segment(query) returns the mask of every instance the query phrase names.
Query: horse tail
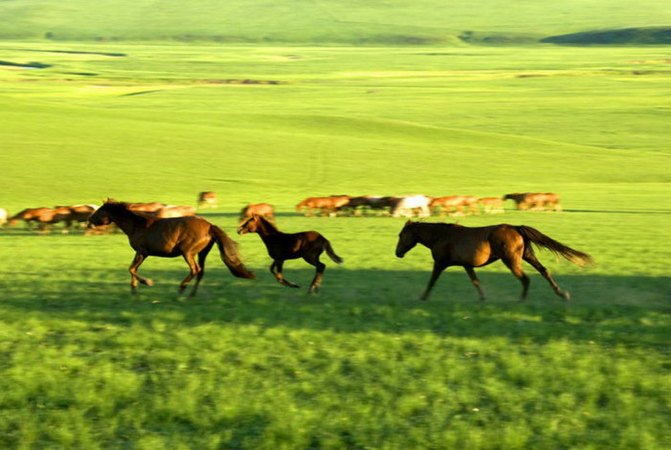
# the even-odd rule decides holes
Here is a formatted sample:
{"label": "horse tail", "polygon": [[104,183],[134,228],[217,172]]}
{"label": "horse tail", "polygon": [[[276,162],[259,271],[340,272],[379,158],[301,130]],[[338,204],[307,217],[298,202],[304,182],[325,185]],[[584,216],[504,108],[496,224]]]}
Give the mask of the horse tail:
{"label": "horse tail", "polygon": [[526,245],[530,242],[540,247],[545,248],[558,255],[560,255],[576,265],[582,266],[586,264],[590,264],[594,261],[590,255],[571,248],[551,238],[534,228],[522,225],[515,227],[522,236]]}
{"label": "horse tail", "polygon": [[255,275],[245,267],[241,260],[237,249],[237,245],[223,230],[213,224],[210,229],[210,234],[217,244],[220,251],[221,259],[233,275],[241,278],[254,279]]}
{"label": "horse tail", "polygon": [[338,264],[342,264],[344,261],[342,258],[335,253],[330,243],[326,238],[325,240],[324,249],[331,260]]}

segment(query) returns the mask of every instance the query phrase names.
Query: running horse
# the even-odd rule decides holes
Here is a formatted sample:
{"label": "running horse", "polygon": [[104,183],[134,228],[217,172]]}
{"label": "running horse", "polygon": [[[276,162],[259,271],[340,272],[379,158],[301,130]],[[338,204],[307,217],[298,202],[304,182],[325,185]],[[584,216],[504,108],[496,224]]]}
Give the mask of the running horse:
{"label": "running horse", "polygon": [[100,226],[115,223],[128,236],[130,245],[137,252],[129,268],[131,276],[131,292],[136,293],[138,282],[148,286],[154,285],[152,280],[138,275],[137,269],[148,256],[169,257],[182,256],[189,266],[190,272],[180,285],[180,292],[184,291],[191,280],[196,277],[196,281],[190,293],[190,298],[195,295],[199,284],[204,275],[205,260],[212,247],[217,244],[222,260],[235,277],[253,279],[255,275],[242,264],[236,243],[221,229],[198,216],[190,216],[160,219],[156,219],[133,212],[127,203],[108,200],[89,217],[89,226]]}
{"label": "running horse", "polygon": [[343,260],[334,251],[329,241],[317,231],[309,231],[291,234],[280,232],[266,217],[254,215],[242,223],[238,229],[238,234],[255,233],[259,234],[267,249],[268,253],[273,260],[270,270],[280,284],[294,288],[300,288],[297,284],[290,282],[283,277],[282,271],[284,260],[302,258],[308,263],[316,267],[316,274],[309,288],[309,293],[316,293],[320,287],[326,266],[319,259],[323,251],[336,263],[341,264]]}
{"label": "running horse", "polygon": [[532,244],[549,250],[578,265],[592,262],[592,258],[587,254],[573,249],[556,241],[531,227],[502,224],[483,227],[466,227],[455,224],[435,223],[423,223],[408,221],[400,232],[395,256],[401,258],[419,242],[431,250],[434,261],[433,271],[427,287],[421,298],[426,300],[442,271],[451,266],[463,266],[479,294],[481,300],[485,300],[485,295],[473,268],[487,265],[500,259],[522,283],[523,287],[521,301],[526,299],[530,281],[523,271],[521,265],[522,259],[530,264],[549,282],[555,293],[566,301],[570,299],[569,292],[561,289],[544,266],[536,258]]}

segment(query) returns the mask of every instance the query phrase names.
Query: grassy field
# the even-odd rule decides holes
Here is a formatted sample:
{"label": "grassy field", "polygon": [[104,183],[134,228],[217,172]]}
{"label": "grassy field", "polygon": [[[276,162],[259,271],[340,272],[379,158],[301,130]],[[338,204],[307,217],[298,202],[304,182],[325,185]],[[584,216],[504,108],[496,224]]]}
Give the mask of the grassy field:
{"label": "grassy field", "polygon": [[[529,0],[512,3],[504,0],[481,0],[475,7],[472,1],[402,0],[387,1],[325,0],[302,1],[294,0],[248,2],[241,0],[197,0],[186,3],[173,0],[151,1],[116,0],[97,4],[84,0],[34,0],[30,2],[0,1],[0,16],[7,18],[0,29],[0,39],[44,39],[56,41],[163,41],[168,40],[188,42],[209,41],[227,43],[257,43],[391,45],[452,45],[465,42],[504,45],[512,43],[527,43],[570,33],[643,28],[643,33],[617,33],[608,39],[637,43],[647,27],[661,27],[668,31],[671,20],[671,13],[665,0],[640,0],[635,3],[598,0],[566,0],[550,4],[541,0]],[[648,33],[653,42],[669,42],[668,36]],[[603,41],[584,34],[582,43],[598,43]]]}
{"label": "grassy field", "polygon": [[[437,36],[446,10],[417,18],[430,2],[413,2],[382,15],[347,2],[311,3],[283,36],[273,35],[283,24],[246,11],[253,20],[232,22],[242,4],[228,1],[229,33],[249,42],[295,42],[280,46],[215,44],[221,22],[206,6],[183,6],[203,21],[200,43],[168,42],[194,33],[194,24],[179,21],[176,3],[158,18],[136,14],[142,2],[127,10],[100,4],[104,24],[87,20],[86,9],[43,1],[40,14],[18,2],[0,2],[0,12],[16,18],[0,34],[0,206],[14,212],[26,207],[122,200],[194,204],[198,191],[213,190],[220,195],[220,207],[202,214],[234,235],[238,211],[245,203],[267,201],[277,206],[279,227],[284,231],[320,230],[346,262],[340,267],[328,261],[322,292],[312,297],[305,292],[313,271],[303,262],[287,262],[284,274],[303,289],[280,288],[267,269],[271,263],[257,235],[234,236],[247,264],[258,274],[255,281],[233,279],[213,252],[198,297],[190,300],[176,294],[187,267],[182,260],[151,258],[140,269],[157,284],[131,297],[127,268],[133,256],[124,235],[38,234],[19,228],[0,230],[0,448],[444,449],[545,448],[662,449],[671,447],[670,258],[671,181],[669,47],[468,46],[341,46],[349,42],[387,42],[371,35]],[[482,304],[463,270],[454,267],[442,275],[428,303],[417,300],[430,276],[431,256],[419,247],[400,260],[393,253],[404,220],[385,217],[301,217],[292,210],[301,198],[312,195],[412,194],[496,196],[515,191],[559,192],[563,199],[563,213],[516,212],[443,219],[473,226],[502,222],[530,225],[594,257],[596,265],[582,269],[542,252],[540,259],[572,294],[571,304],[560,303],[546,282],[527,265],[532,284],[528,303],[516,303],[522,286],[500,263],[478,270],[489,299]],[[596,1],[572,3],[573,25],[567,25],[565,5],[551,7],[534,31],[528,19],[537,15],[532,1],[485,18],[456,1],[451,30],[521,34],[541,37],[600,28],[663,25],[669,10],[660,2],[614,7],[596,20],[591,13],[607,6]],[[122,42],[73,42],[118,33]],[[389,22],[413,28],[390,32]],[[307,46],[323,39],[330,46]]]}

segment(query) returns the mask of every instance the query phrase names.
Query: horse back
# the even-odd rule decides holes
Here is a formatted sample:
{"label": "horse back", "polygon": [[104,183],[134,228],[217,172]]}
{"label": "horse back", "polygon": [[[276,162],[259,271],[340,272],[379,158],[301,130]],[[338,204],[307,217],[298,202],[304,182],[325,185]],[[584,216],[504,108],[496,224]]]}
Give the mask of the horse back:
{"label": "horse back", "polygon": [[507,224],[500,224],[483,227],[467,227],[455,225],[451,226],[444,238],[438,241],[432,250],[434,259],[440,259],[450,264],[477,267],[489,264],[505,256],[511,251],[523,250],[524,243],[522,237],[515,227]]}
{"label": "horse back", "polygon": [[169,218],[149,221],[146,228],[131,238],[131,244],[137,250],[149,255],[174,257],[179,256],[187,252],[198,252],[207,246],[211,240],[210,230],[211,224],[199,216],[185,216],[183,217]]}

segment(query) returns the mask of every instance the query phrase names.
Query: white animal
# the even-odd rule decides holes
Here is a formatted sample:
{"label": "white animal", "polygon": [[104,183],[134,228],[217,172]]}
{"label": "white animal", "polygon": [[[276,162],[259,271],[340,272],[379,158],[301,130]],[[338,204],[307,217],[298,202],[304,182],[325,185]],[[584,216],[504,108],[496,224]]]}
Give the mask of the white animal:
{"label": "white animal", "polygon": [[0,225],[2,225],[6,223],[7,222],[8,214],[6,209],[2,208],[0,208]]}
{"label": "white animal", "polygon": [[392,217],[413,217],[416,212],[418,217],[430,217],[430,211],[429,204],[431,200],[430,198],[424,195],[415,195],[411,196],[406,196],[402,198],[392,210]]}

